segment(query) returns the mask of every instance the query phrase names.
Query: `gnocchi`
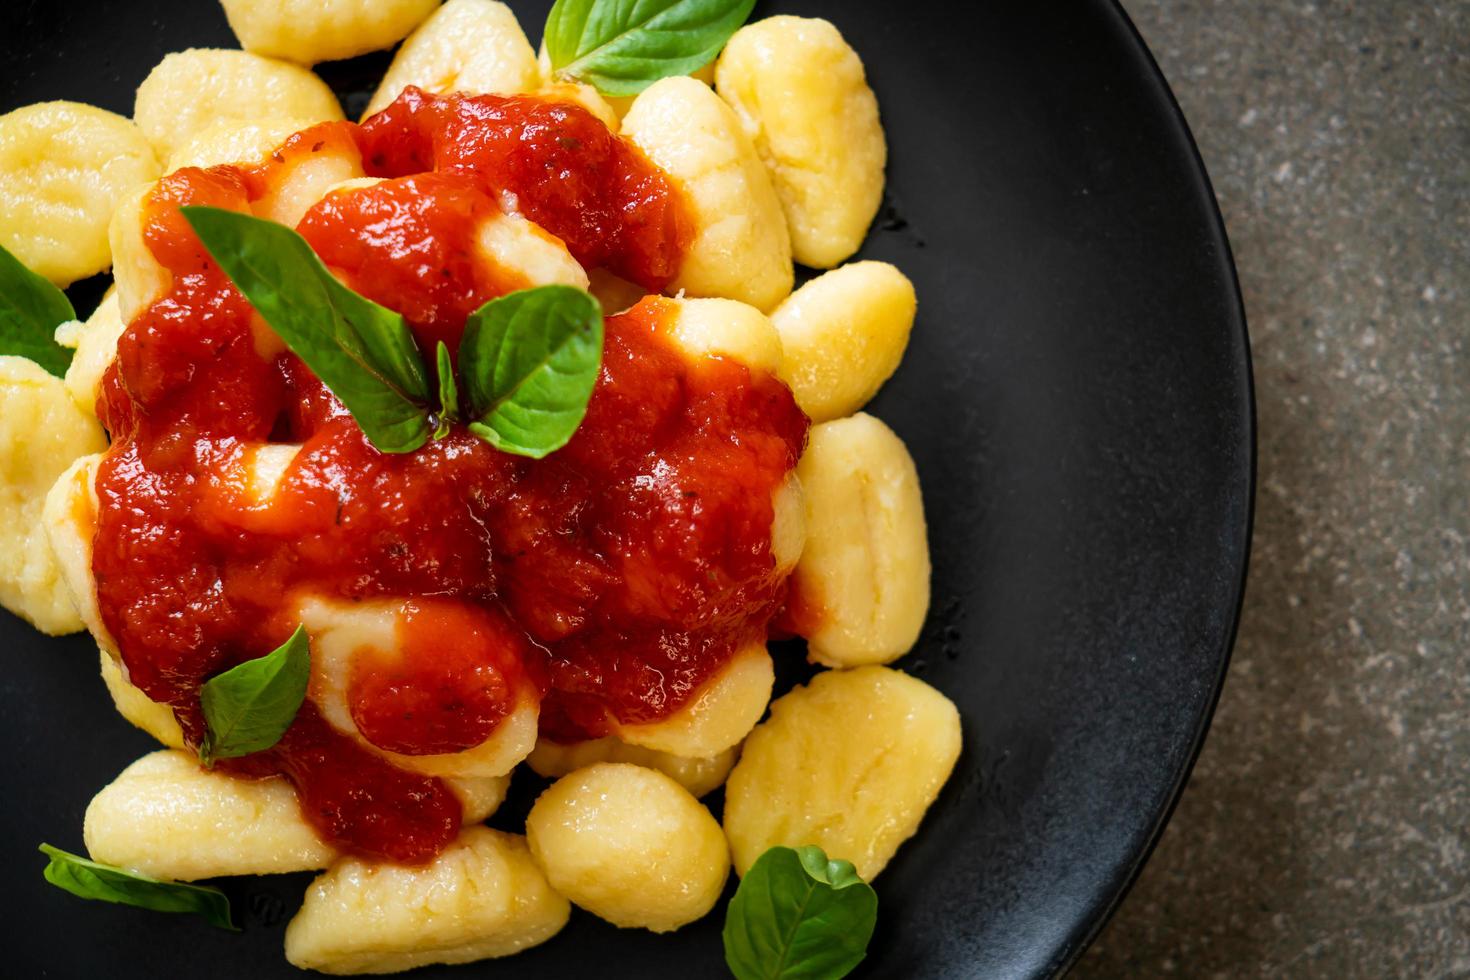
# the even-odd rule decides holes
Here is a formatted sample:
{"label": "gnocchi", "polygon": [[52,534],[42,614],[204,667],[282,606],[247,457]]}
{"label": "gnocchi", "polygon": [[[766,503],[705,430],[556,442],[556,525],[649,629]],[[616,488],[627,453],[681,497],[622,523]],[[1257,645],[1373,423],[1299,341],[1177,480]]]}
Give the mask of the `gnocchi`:
{"label": "gnocchi", "polygon": [[[582,289],[589,289],[589,273],[571,255],[563,241],[520,214],[496,211],[481,219],[474,235],[474,255],[491,275],[507,275],[521,279],[528,285],[560,284]],[[327,187],[326,194],[349,194],[369,189],[384,182],[379,178],[352,178]]]}
{"label": "gnocchi", "polygon": [[115,288],[108,291],[97,308],[84,324],[76,339],[75,353],[64,378],[65,386],[79,408],[89,415],[95,416],[103,375],[116,358],[117,344],[126,327],[121,317],[119,300]]}
{"label": "gnocchi", "polygon": [[553,888],[579,906],[620,927],[669,932],[704,916],[719,898],[729,871],[729,851],[719,825],[691,794],[663,772],[622,763],[597,763],[561,778],[539,797],[526,820],[527,838],[532,853]]}
{"label": "gnocchi", "polygon": [[466,825],[479,824],[493,816],[503,802],[508,791],[510,782],[509,775],[485,777],[447,777],[445,781],[461,804],[463,821]]}
{"label": "gnocchi", "polygon": [[790,294],[794,280],[790,239],[778,197],[765,168],[731,108],[702,83],[684,76],[659,80],[639,95],[623,121],[623,134],[683,186],[695,229],[671,289],[697,297],[719,297],[741,301],[766,312]]}
{"label": "gnocchi", "polygon": [[124,195],[112,215],[109,226],[109,235],[114,262],[113,271],[119,318],[125,325],[168,291],[172,283],[172,275],[155,257],[144,239],[144,206],[155,185],[147,184],[133,189]]}
{"label": "gnocchi", "polygon": [[435,10],[441,0],[283,0],[221,0],[230,26],[245,51],[306,65],[347,58],[388,47],[400,40]]}
{"label": "gnocchi", "polygon": [[283,154],[283,170],[269,190],[250,206],[255,215],[293,228],[297,226],[306,212],[332,188],[345,182],[366,177],[360,153],[351,139],[342,134],[332,133],[318,141],[322,151],[307,153]]}
{"label": "gnocchi", "polygon": [[476,243],[481,252],[482,260],[491,266],[516,273],[531,285],[561,284],[587,290],[589,283],[588,274],[570,254],[562,241],[522,216],[514,214],[494,214],[481,224]]}
{"label": "gnocchi", "polygon": [[360,656],[393,653],[398,647],[398,625],[403,615],[403,604],[392,600],[349,604],[310,599],[302,604],[299,619],[312,636],[313,661],[310,697],[332,727],[357,739],[362,746],[407,770],[433,776],[492,777],[505,775],[529,754],[536,742],[538,711],[530,691],[521,692],[519,706],[500,722],[487,739],[475,747],[456,753],[407,755],[378,748],[361,735],[347,700],[353,662]]}
{"label": "gnocchi", "polygon": [[731,105],[772,176],[791,235],[792,250],[797,262],[818,268],[833,268],[857,251],[881,203],[887,150],[876,99],[867,83],[861,59],[828,20],[777,15],[742,28],[730,40],[716,67],[716,86],[721,96]]}
{"label": "gnocchi", "polygon": [[36,273],[61,286],[106,270],[111,263],[107,230],[109,217],[120,197],[135,185],[158,178],[162,169],[146,136],[129,119],[88,105],[58,101],[27,106],[0,116],[0,229],[0,244]]}
{"label": "gnocchi", "polygon": [[185,740],[182,730],[170,706],[154,701],[127,679],[119,659],[99,649],[101,676],[119,714],[130,723],[152,736],[163,745],[171,749],[185,749]]}
{"label": "gnocchi", "polygon": [[[245,779],[202,768],[191,753],[173,748],[153,752],[129,766],[87,806],[83,838],[92,859],[167,879],[188,881],[219,876],[270,874],[324,869],[339,856],[335,848],[324,842],[302,815],[296,792],[284,778]],[[509,779],[450,780],[449,786],[461,803],[466,824],[478,824],[492,814],[504,797]],[[137,697],[147,698],[134,688]]]}
{"label": "gnocchi", "polygon": [[910,651],[924,623],[930,600],[930,565],[923,505],[915,466],[903,442],[882,421],[862,413],[815,426],[797,470],[807,501],[807,536],[793,576],[795,592],[810,611],[815,624],[805,626],[810,658],[828,666],[852,666],[890,662]]}
{"label": "gnocchi", "polygon": [[610,316],[629,310],[646,296],[643,288],[620,278],[605,270],[599,268],[588,271],[588,289],[599,302],[605,316]]}
{"label": "gnocchi", "polygon": [[542,738],[526,760],[529,767],[539,775],[556,779],[577,770],[601,762],[626,763],[660,771],[674,780],[696,798],[702,797],[722,785],[735,762],[737,750],[732,747],[714,756],[700,758],[679,756],[629,744],[610,736],[565,745]]}
{"label": "gnocchi", "polygon": [[536,55],[510,8],[496,0],[448,0],[405,40],[364,112],[364,117],[382,110],[410,85],[435,93],[453,92],[510,94],[533,91],[542,83]]}
{"label": "gnocchi", "polygon": [[852,415],[872,398],[898,367],[907,346],[917,307],[914,285],[896,268],[885,262],[865,261],[849,264],[815,278],[790,295],[770,316],[784,351],[784,375],[802,409],[817,423]]}
{"label": "gnocchi", "polygon": [[79,457],[59,476],[46,494],[41,513],[41,527],[55,562],[59,580],[75,613],[104,651],[115,655],[116,646],[101,620],[92,570],[93,537],[95,532],[98,501],[95,488],[96,469],[102,458],[100,453]]}
{"label": "gnocchi", "polygon": [[414,867],[370,863],[352,857],[339,860],[309,887],[303,905],[286,929],[286,958],[297,967],[338,975],[397,972],[431,964],[452,964],[510,955],[548,940],[564,927],[571,913],[568,901],[551,888],[532,856],[524,838],[480,826],[462,830],[458,840],[426,866]]}
{"label": "gnocchi", "polygon": [[313,125],[315,119],[289,118],[233,119],[200,128],[173,150],[167,160],[166,171],[170,173],[185,167],[207,167],[262,159],[292,135]]}
{"label": "gnocchi", "polygon": [[5,537],[0,549],[0,604],[47,634],[57,635],[79,631],[83,625],[49,541],[42,518],[48,492],[69,466],[80,457],[103,450],[107,442],[96,420],[76,406],[63,381],[25,358],[5,356],[0,357],[0,531]]}
{"label": "gnocchi", "polygon": [[774,681],[774,667],[763,643],[754,643],[737,652],[721,671],[709,681],[679,710],[659,721],[639,724],[613,723],[613,735],[630,744],[683,757],[705,757],[717,755],[738,744],[762,716],[769,701]]}
{"label": "gnocchi", "polygon": [[609,102],[593,86],[574,82],[555,82],[543,85],[535,94],[548,100],[574,104],[586,110],[596,117],[613,133],[618,133],[620,126],[620,117]]}
{"label": "gnocchi", "polygon": [[297,118],[315,122],[343,119],[341,108],[330,88],[309,70],[293,64],[242,51],[215,49],[192,49],[167,55],[150,73],[137,90],[133,118],[160,157],[167,160],[201,129],[228,121],[267,118]]}
{"label": "gnocchi", "polygon": [[325,868],[336,855],[301,815],[294,789],[282,777],[250,781],[201,768],[197,760],[185,752],[165,748],[146,756],[129,766],[87,806],[83,838],[92,859],[167,879],[188,880],[228,875],[281,873]]}
{"label": "gnocchi", "polygon": [[783,354],[780,336],[768,318],[752,306],[734,300],[715,298],[677,300],[677,313],[670,325],[670,334],[678,345],[691,356],[711,355],[732,358],[749,368],[780,375],[783,365]]}
{"label": "gnocchi", "polygon": [[737,871],[743,874],[769,846],[817,844],[831,857],[851,861],[862,878],[871,882],[916,829],[951,773],[961,750],[959,713],[947,698],[922,681],[888,668],[871,666],[823,673],[772,703],[771,717],[752,733],[727,784],[724,823]]}
{"label": "gnocchi", "polygon": [[798,475],[793,472],[780,484],[773,496],[772,553],[778,574],[785,575],[794,569],[804,551],[807,532],[806,499]]}

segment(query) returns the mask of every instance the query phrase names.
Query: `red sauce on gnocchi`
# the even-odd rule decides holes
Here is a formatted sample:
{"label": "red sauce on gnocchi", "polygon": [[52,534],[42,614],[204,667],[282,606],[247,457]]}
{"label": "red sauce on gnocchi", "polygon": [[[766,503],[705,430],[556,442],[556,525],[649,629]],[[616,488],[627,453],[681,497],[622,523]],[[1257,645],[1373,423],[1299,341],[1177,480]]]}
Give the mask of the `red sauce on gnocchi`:
{"label": "red sauce on gnocchi", "polygon": [[[243,776],[285,775],[298,789],[304,812],[325,840],[353,853],[408,863],[428,861],[455,837],[462,813],[446,782],[399,767],[383,752],[415,756],[461,751],[483,742],[520,704],[539,702],[542,734],[565,741],[603,735],[616,723],[654,722],[672,714],[748,640],[762,640],[786,590],[771,553],[772,494],[797,462],[809,424],[780,380],[719,357],[690,358],[670,338],[672,302],[654,297],[607,321],[603,366],[584,422],[568,446],[540,461],[503,454],[461,429],[406,456],[377,453],[335,397],[267,329],[208,256],[177,211],[190,202],[247,211],[309,155],[353,146],[380,183],[317,202],[297,228],[353,288],[404,314],[426,352],[440,339],[455,349],[468,311],[527,282],[473,254],[474,229],[485,216],[513,207],[564,241],[576,259],[656,290],[671,281],[687,233],[682,200],[668,178],[582,108],[525,97],[434,97],[412,90],[366,124],[327,123],[296,135],[260,166],[184,169],[164,178],[145,207],[145,243],[173,278],[169,290],[131,321],[105,379],[99,409],[114,441],[99,469],[93,568],[101,614],[136,686],[173,709],[192,743],[203,735],[199,685],[225,668],[271,651],[296,629],[306,597],[349,604],[388,599],[404,603],[395,655],[360,651],[344,686],[356,736],[342,733],[309,699],[283,740],[267,751],[218,764]],[[263,499],[247,479],[250,454],[270,443],[301,446]]]}

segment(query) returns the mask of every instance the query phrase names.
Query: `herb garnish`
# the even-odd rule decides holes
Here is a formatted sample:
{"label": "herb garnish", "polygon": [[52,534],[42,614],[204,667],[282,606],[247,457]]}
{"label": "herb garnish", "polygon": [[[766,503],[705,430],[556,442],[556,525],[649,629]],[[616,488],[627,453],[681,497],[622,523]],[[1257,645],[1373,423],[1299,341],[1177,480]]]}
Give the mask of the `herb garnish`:
{"label": "herb garnish", "polygon": [[779,846],[770,848],[747,870],[727,908],[723,937],[727,965],[738,980],[835,980],[848,974],[864,957],[876,923],[877,897],[873,889],[861,880],[850,861],[830,860],[821,848],[813,846],[797,848]]}
{"label": "herb garnish", "polygon": [[5,248],[0,247],[0,355],[13,355],[30,359],[55,376],[64,377],[74,352],[54,342],[55,329],[63,323],[76,319],[75,310],[63,292],[49,281],[30,270]]}
{"label": "herb garnish", "polygon": [[343,403],[375,448],[386,453],[411,453],[432,438],[445,438],[454,422],[467,421],[470,431],[504,452],[538,459],[565,445],[582,420],[599,372],[603,334],[601,309],[588,292],[561,284],[524,289],[489,301],[469,316],[460,348],[458,383],[448,349],[441,343],[435,351],[438,380],[437,403],[431,407],[430,376],[413,335],[402,315],[355,293],[337,280],[297,232],[276,223],[227,210],[187,205],[180,209],[210,254],[265,321]]}
{"label": "herb garnish", "polygon": [[286,643],[264,656],[246,661],[210,679],[201,688],[200,699],[207,730],[200,752],[201,762],[210,767],[216,759],[238,757],[267,749],[276,744],[293,722],[306,696],[310,674],[309,640],[304,627],[298,627]]}
{"label": "herb garnish", "polygon": [[747,20],[754,6],[754,0],[557,0],[549,13],[544,30],[545,45],[555,76],[587,82],[609,96],[634,96],[659,79],[694,72],[714,59],[734,32]]}
{"label": "herb garnish", "polygon": [[223,893],[215,888],[162,880],[136,872],[98,863],[42,843],[39,849],[51,859],[43,873],[48,882],[78,897],[138,907],[155,911],[198,914],[215,926],[238,932],[231,918],[229,901]]}
{"label": "herb garnish", "polygon": [[538,459],[566,445],[582,420],[600,369],[603,344],[603,320],[598,302],[585,291],[566,286],[544,286],[492,299],[469,317],[461,343],[460,366],[465,382],[470,431],[503,451]]}
{"label": "herb garnish", "polygon": [[264,320],[342,402],[377,449],[389,453],[411,452],[428,441],[430,430],[424,407],[429,395],[427,375],[416,342],[402,315],[361,296],[337,281],[300,234],[280,224],[223,209],[200,206],[179,208],[207,250]]}

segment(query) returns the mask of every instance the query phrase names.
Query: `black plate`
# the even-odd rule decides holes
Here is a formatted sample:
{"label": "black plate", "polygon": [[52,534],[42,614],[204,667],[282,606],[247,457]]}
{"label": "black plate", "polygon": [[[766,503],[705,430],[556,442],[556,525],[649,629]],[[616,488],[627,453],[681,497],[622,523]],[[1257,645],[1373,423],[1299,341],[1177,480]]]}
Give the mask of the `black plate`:
{"label": "black plate", "polygon": [[[896,262],[917,284],[921,310],[905,365],[871,407],[909,442],[923,480],[935,571],[932,615],[917,650],[901,664],[955,699],[966,723],[964,756],[922,829],[878,881],[882,918],[863,977],[1032,977],[1057,973],[1079,954],[1133,878],[1169,812],[1203,736],[1223,676],[1242,592],[1253,494],[1253,425],[1247,335],[1227,243],[1202,164],[1166,84],[1122,11],[1111,2],[987,4],[983,25],[958,26],[946,0],[862,4],[803,0],[762,4],[756,16],[778,11],[829,17],[864,57],[881,102],[891,150],[888,203],[862,255]],[[78,849],[87,800],[150,743],[111,712],[88,639],[49,640],[4,617],[0,682],[0,782],[7,802],[0,824],[10,975],[289,977],[280,942],[308,876],[224,882],[248,928],[238,937],[189,920],[82,902],[42,884],[40,840]],[[217,5],[207,0],[12,0],[0,14],[0,111],[40,99],[77,99],[129,114],[134,87],[166,51],[235,44]],[[620,931],[580,912],[559,938],[515,959],[426,975],[704,977],[722,974],[719,914],[669,937]],[[368,88],[385,55],[322,68],[342,92]],[[513,3],[534,39],[548,3]],[[525,779],[516,786],[520,807],[536,787]]]}

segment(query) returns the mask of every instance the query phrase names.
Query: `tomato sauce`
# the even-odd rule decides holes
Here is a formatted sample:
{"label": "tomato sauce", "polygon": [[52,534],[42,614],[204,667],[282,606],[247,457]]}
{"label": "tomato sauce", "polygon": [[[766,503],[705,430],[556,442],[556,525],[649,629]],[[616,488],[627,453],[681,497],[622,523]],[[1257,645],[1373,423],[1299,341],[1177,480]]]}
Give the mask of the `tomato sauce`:
{"label": "tomato sauce", "polygon": [[[682,200],[668,178],[581,108],[524,97],[431,97],[413,89],[363,126],[330,122],[296,135],[260,166],[181,170],[163,179],[145,207],[145,242],[173,277],[169,290],[128,325],[98,404],[114,442],[97,473],[98,521],[93,560],[100,610],[134,684],[175,711],[191,744],[203,738],[198,688],[221,670],[274,649],[297,627],[303,600],[401,602],[398,649],[355,656],[345,694],[357,734],[338,732],[309,701],[275,748],[218,765],[239,775],[289,777],[322,838],[349,852],[406,863],[428,861],[456,836],[461,808],[446,782],[398,768],[384,753],[414,756],[460,751],[482,743],[518,705],[540,703],[542,735],[566,742],[605,734],[616,724],[654,722],[675,712],[747,642],[763,640],[786,591],[770,551],[773,493],[797,462],[809,424],[780,380],[723,358],[685,356],[668,336],[672,301],[652,297],[606,323],[603,366],[583,424],[567,446],[540,461],[500,453],[462,427],[408,455],[379,454],[333,395],[263,324],[205,252],[176,209],[191,202],[246,211],[306,155],[354,145],[381,183],[318,202],[297,227],[327,264],[356,289],[405,315],[427,356],[439,340],[456,349],[466,315],[488,299],[528,284],[472,253],[476,224],[509,205],[564,239],[577,258],[657,290],[671,279],[687,234]],[[272,494],[258,500],[247,487],[250,458],[269,443],[299,445]]]}
{"label": "tomato sauce", "polygon": [[579,105],[527,96],[433,96],[411,86],[390,106],[363,124],[359,140],[368,174],[383,176],[429,171],[468,174],[485,181],[520,212],[565,242],[572,255],[587,268],[602,267],[655,293],[671,283],[692,230],[668,176],[647,162],[636,148],[614,136],[601,121]]}

